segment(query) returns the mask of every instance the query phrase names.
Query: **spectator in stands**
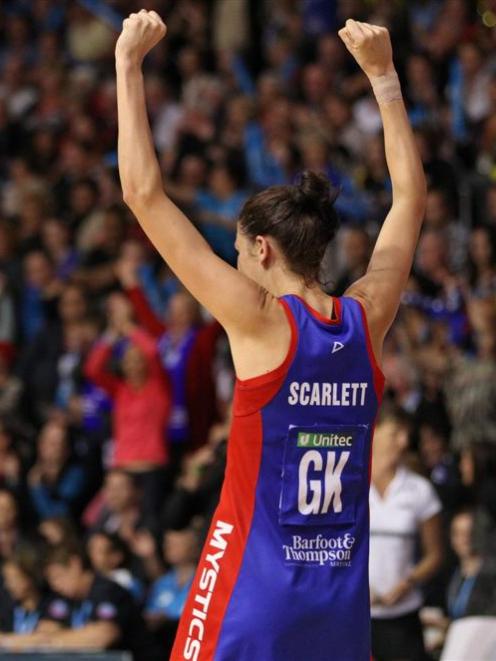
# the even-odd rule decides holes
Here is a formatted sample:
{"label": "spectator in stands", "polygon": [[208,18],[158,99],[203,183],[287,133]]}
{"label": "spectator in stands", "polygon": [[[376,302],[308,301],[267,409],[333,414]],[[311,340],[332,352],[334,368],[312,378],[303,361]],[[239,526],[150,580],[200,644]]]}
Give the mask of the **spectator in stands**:
{"label": "spectator in stands", "polygon": [[496,302],[493,298],[471,300],[468,306],[468,311],[475,351],[475,355],[467,354],[463,355],[455,354],[447,366],[444,389],[453,431],[451,439],[452,447],[460,449],[470,441],[488,441],[496,445]]}
{"label": "spectator in stands", "polygon": [[341,234],[341,245],[343,265],[339,278],[334,289],[337,295],[343,295],[347,288],[354,282],[365,274],[369,262],[371,246],[370,242],[370,238],[365,230],[359,227],[351,226],[345,228]]}
{"label": "spectator in stands", "polygon": [[449,449],[449,438],[442,426],[438,426],[434,420],[430,423],[426,422],[419,427],[419,453],[422,464],[441,501],[443,508],[443,514],[450,517],[460,506],[463,500],[463,493],[457,464],[455,458]]}
{"label": "spectator in stands", "polygon": [[68,434],[67,429],[57,421],[49,421],[43,428],[38,439],[36,460],[28,475],[29,495],[36,514],[40,520],[55,516],[77,515],[81,510],[83,496],[84,498],[86,474],[83,468],[79,463],[71,461]]}
{"label": "spectator in stands", "polygon": [[0,347],[0,416],[12,419],[16,419],[19,414],[19,409],[22,393],[22,381],[13,373],[12,366],[13,349],[12,345],[4,345]]}
{"label": "spectator in stands", "polygon": [[0,487],[10,489],[13,493],[20,492],[22,485],[22,467],[20,457],[13,444],[11,435],[4,420],[0,417]]}
{"label": "spectator in stands", "polygon": [[[379,415],[374,436],[370,498],[371,541],[369,562],[372,624],[372,654],[377,661],[408,659],[412,661],[422,661],[426,659],[418,611],[423,602],[420,587],[436,573],[442,561],[441,525],[440,517],[441,505],[430,482],[403,466],[403,457],[408,445],[409,425],[402,411],[384,406]],[[415,562],[415,539],[418,534],[421,540],[421,557]]]}
{"label": "spectator in stands", "polygon": [[193,579],[198,558],[199,545],[197,532],[192,527],[181,530],[170,530],[165,533],[163,539],[163,557],[166,564],[169,568],[164,575],[157,579],[153,584],[147,599],[144,613],[148,626],[155,631],[159,630],[168,650],[172,649],[172,645],[178,622],[183,610]]}
{"label": "spectator in stands", "polygon": [[54,318],[57,297],[60,292],[60,283],[56,280],[52,265],[47,256],[42,251],[31,251],[24,257],[24,284],[21,305],[21,330],[24,337],[27,341],[32,340],[41,329],[46,321]]}
{"label": "spectator in stands", "polygon": [[466,508],[459,511],[452,519],[450,536],[452,548],[457,560],[457,566],[448,584],[446,595],[446,616],[439,613],[426,615],[423,619],[424,625],[436,629],[439,633],[438,640],[442,642],[452,621],[466,617],[477,616],[496,616],[496,566],[493,557],[482,556],[474,546],[473,534],[474,530],[474,514],[472,510]]}
{"label": "spectator in stands", "polygon": [[474,516],[473,542],[476,552],[488,556],[496,552],[496,455],[494,451],[494,444],[481,441],[472,441],[461,451],[460,470],[463,485],[468,488]]}
{"label": "spectator in stands", "polygon": [[470,294],[479,298],[487,298],[496,293],[496,233],[492,228],[484,226],[480,226],[473,229],[470,235],[470,239],[468,253],[468,271],[467,278]]}
{"label": "spectator in stands", "polygon": [[116,534],[107,533],[102,531],[98,531],[91,534],[87,542],[87,554],[94,571],[114,581],[124,588],[128,590],[139,603],[143,599],[144,587],[140,580],[132,574],[129,568],[129,550],[121,538]]}
{"label": "spectator in stands", "polygon": [[164,321],[158,318],[153,312],[143,291],[139,286],[135,266],[131,261],[122,259],[119,265],[120,280],[132,305],[139,323],[158,340],[158,350],[161,362],[168,376],[172,391],[172,408],[168,429],[172,463],[175,473],[179,462],[185,451],[198,447],[205,443],[209,429],[217,416],[215,389],[213,378],[215,351],[219,337],[223,332],[221,326],[217,322],[203,323],[200,316],[200,310],[196,301],[184,290],[170,296]]}
{"label": "spectator in stands", "polygon": [[74,271],[78,264],[79,258],[78,254],[71,244],[71,238],[68,226],[61,219],[55,218],[51,218],[44,222],[41,231],[43,247],[49,256],[51,261],[54,266],[57,279],[61,281],[67,281]]}
{"label": "spectator in stands", "polygon": [[[94,346],[88,357],[85,368],[86,376],[110,395],[114,401],[113,418],[113,429],[115,444],[113,465],[133,472],[140,480],[143,491],[145,508],[155,512],[162,499],[165,487],[165,469],[168,459],[168,445],[165,433],[170,413],[170,390],[158,360],[156,344],[152,337],[131,322],[128,308],[125,301],[115,294],[109,329]],[[122,378],[110,371],[108,363],[118,340],[126,340],[121,363]]]}
{"label": "spectator in stands", "polygon": [[462,510],[453,518],[451,526],[451,544],[459,562],[459,566],[452,578],[448,587],[447,598],[447,613],[452,620],[473,615],[496,615],[496,576],[494,558],[482,556],[474,547],[474,513],[469,510]]}
{"label": "spectator in stands", "polygon": [[33,552],[29,553],[25,551],[5,561],[2,568],[3,581],[6,594],[2,595],[0,601],[0,633],[28,634],[32,633],[38,625],[44,610],[45,600],[41,585],[41,571],[39,560]]}
{"label": "spectator in stands", "polygon": [[195,517],[200,517],[203,522],[200,531],[200,537],[206,536],[208,526],[219,498],[220,490],[222,485],[226,459],[226,443],[230,422],[229,418],[224,422],[213,426],[210,431],[208,441],[204,446],[185,458],[182,465],[182,469],[173,492],[167,500],[162,515],[162,524],[165,529],[180,529],[190,526]]}
{"label": "spectator in stands", "polygon": [[126,590],[107,578],[93,573],[84,555],[80,551],[62,546],[49,552],[45,566],[46,577],[51,588],[57,596],[48,601],[36,630],[32,633],[18,634],[5,634],[0,636],[0,648],[14,650],[31,649],[39,645],[45,649],[100,650],[115,647],[123,647],[132,651],[136,660],[145,659],[152,661],[164,658],[156,648],[147,632],[139,610],[132,597]]}
{"label": "spectator in stands", "polygon": [[9,491],[5,489],[0,489],[0,567],[7,560],[13,557],[26,548],[32,547],[33,543],[24,532],[21,526],[19,507],[13,494]]}
{"label": "spectator in stands", "polygon": [[44,422],[54,403],[58,377],[58,361],[66,345],[67,332],[72,325],[82,322],[88,313],[88,304],[85,291],[78,286],[69,283],[62,291],[57,307],[57,315],[51,322],[46,324],[31,343],[27,345],[21,359],[20,372],[24,385],[24,404],[26,412],[31,420],[37,423]]}
{"label": "spectator in stands", "polygon": [[49,548],[63,545],[76,546],[79,538],[79,532],[72,519],[67,517],[56,516],[46,518],[38,525],[38,533],[44,544]]}

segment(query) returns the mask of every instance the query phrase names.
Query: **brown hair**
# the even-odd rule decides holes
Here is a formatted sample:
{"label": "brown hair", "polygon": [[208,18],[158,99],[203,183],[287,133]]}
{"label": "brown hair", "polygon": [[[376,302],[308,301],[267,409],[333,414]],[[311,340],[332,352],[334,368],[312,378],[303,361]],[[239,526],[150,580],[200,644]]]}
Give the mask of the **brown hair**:
{"label": "brown hair", "polygon": [[340,191],[333,189],[325,176],[309,171],[304,171],[298,185],[273,186],[253,196],[245,203],[240,215],[240,228],[244,234],[253,239],[258,235],[268,235],[276,240],[282,251],[290,269],[304,279],[306,284],[318,281],[321,263],[328,245],[333,239],[339,226],[339,220],[333,205]]}

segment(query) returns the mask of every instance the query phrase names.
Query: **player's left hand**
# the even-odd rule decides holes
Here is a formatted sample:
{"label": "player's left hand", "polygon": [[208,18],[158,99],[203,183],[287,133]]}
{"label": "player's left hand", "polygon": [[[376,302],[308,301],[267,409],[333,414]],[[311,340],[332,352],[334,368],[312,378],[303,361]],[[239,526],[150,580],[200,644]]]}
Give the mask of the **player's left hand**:
{"label": "player's left hand", "polygon": [[130,14],[128,18],[123,21],[123,28],[116,44],[116,58],[122,57],[126,57],[130,58],[138,64],[141,64],[146,54],[166,35],[166,26],[156,11],[148,11],[143,9],[139,12]]}
{"label": "player's left hand", "polygon": [[388,30],[386,28],[348,19],[344,27],[338,33],[348,50],[353,56],[366,75],[369,77],[381,76],[394,71],[391,42]]}

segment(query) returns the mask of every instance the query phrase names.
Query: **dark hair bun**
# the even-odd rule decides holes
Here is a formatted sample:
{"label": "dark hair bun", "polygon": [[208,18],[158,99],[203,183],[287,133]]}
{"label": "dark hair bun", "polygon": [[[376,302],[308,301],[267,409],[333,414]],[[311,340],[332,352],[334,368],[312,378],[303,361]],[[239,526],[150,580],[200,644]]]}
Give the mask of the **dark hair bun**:
{"label": "dark hair bun", "polygon": [[302,203],[310,204],[316,209],[318,209],[325,214],[329,213],[340,191],[333,188],[325,175],[307,170],[301,174],[300,181],[297,187],[300,197]]}
{"label": "dark hair bun", "polygon": [[319,282],[320,267],[327,246],[334,237],[339,225],[339,219],[333,205],[339,191],[331,186],[327,178],[322,174],[304,170],[297,185],[274,186],[263,191],[248,200],[242,209],[240,223],[243,232],[252,239],[259,235],[267,235],[276,239],[291,270],[302,277],[306,283]]}

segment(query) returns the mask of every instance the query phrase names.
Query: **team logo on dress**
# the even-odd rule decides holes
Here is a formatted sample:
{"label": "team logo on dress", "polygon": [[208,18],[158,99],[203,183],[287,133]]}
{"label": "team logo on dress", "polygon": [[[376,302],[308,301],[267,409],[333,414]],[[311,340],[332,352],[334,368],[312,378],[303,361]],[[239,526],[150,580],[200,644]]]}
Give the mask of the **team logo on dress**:
{"label": "team logo on dress", "polygon": [[333,354],[339,351],[344,348],[344,344],[338,341],[335,341],[332,348],[332,352],[331,353]]}

